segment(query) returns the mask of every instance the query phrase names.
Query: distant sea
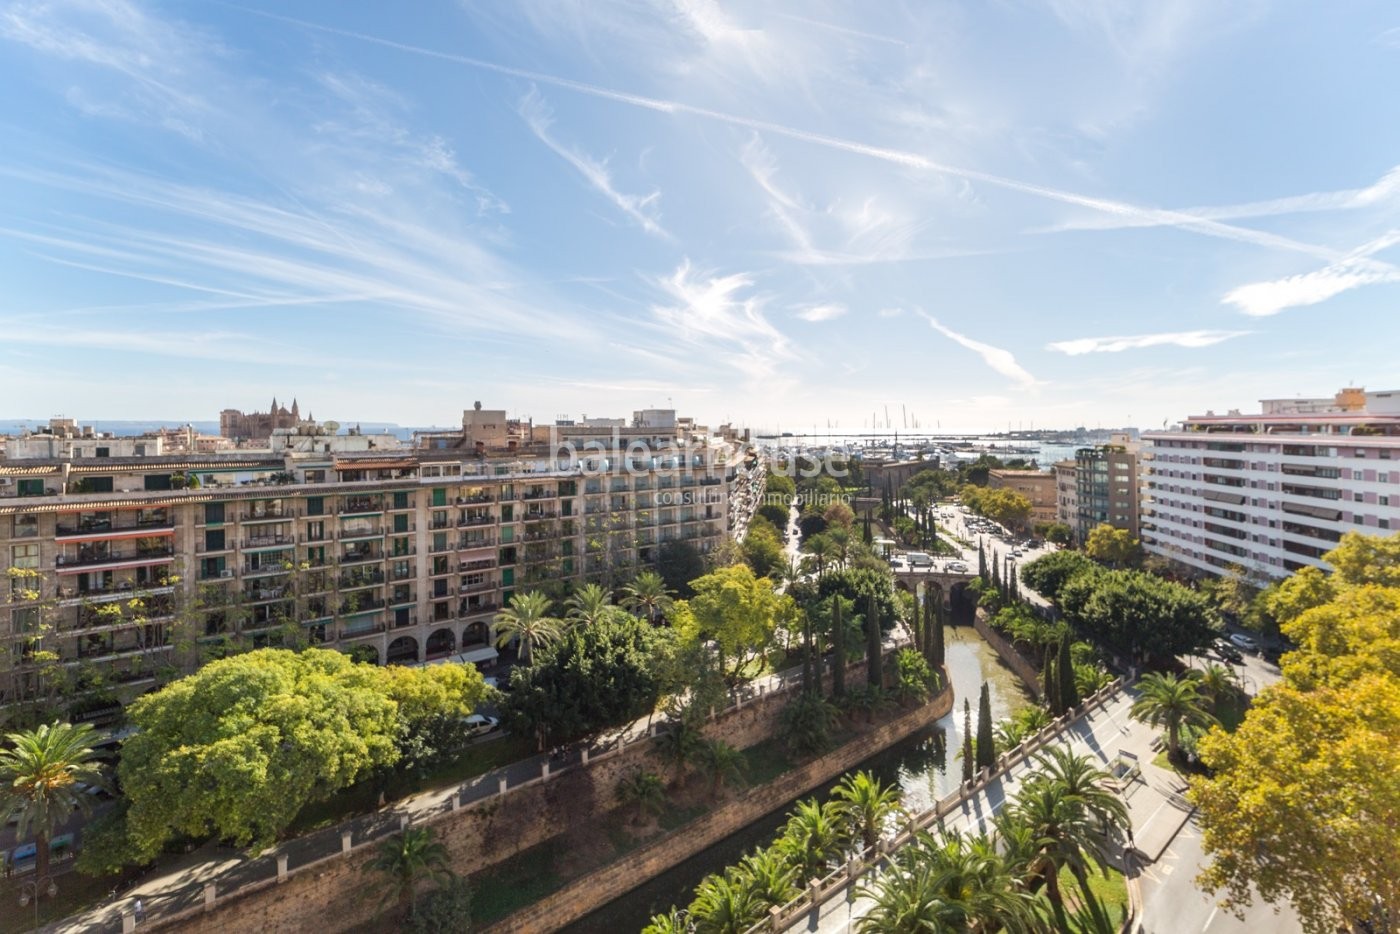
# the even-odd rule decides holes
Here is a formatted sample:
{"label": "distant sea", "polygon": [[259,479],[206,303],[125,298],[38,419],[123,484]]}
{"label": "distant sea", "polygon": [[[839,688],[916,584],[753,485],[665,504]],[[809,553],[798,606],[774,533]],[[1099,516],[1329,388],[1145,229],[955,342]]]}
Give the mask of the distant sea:
{"label": "distant sea", "polygon": [[[188,424],[201,434],[218,435],[219,423],[215,421],[146,420],[97,420],[89,422],[80,420],[79,424],[84,426],[91,425],[95,432],[117,436],[128,436],[139,435],[165,428],[183,427]],[[363,422],[355,423],[341,422],[341,434],[345,434],[352,425],[357,425],[364,434],[381,434],[386,431],[405,441],[410,440],[414,431],[440,431],[452,429],[428,426],[401,426],[395,423]],[[17,435],[26,430],[34,430],[48,425],[48,418],[0,418],[0,435]]]}

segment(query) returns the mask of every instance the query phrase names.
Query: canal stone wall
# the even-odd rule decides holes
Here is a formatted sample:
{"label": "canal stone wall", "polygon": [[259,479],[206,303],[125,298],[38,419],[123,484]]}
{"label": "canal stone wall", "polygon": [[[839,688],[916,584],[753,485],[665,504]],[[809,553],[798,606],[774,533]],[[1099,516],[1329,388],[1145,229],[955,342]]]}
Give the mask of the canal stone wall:
{"label": "canal stone wall", "polygon": [[488,934],[521,934],[556,929],[579,919],[772,812],[793,799],[832,780],[925,726],[933,723],[953,710],[954,695],[945,673],[943,691],[928,702],[875,725],[833,751],[789,771],[771,783],[751,789],[613,863],[573,881],[551,895],[485,929]]}
{"label": "canal stone wall", "polygon": [[974,629],[997,653],[1000,658],[1021,680],[1038,702],[1043,699],[1043,687],[1040,681],[1039,670],[999,633],[990,624],[985,610],[979,608],[974,618]]}

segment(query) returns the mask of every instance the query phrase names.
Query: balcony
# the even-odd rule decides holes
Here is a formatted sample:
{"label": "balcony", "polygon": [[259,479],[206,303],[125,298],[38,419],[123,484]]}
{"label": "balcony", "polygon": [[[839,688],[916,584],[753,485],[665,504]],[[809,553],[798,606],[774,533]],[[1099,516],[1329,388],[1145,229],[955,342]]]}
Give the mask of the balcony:
{"label": "balcony", "polygon": [[340,564],[348,564],[370,562],[383,560],[383,555],[376,549],[361,548],[363,549],[348,549],[340,555]]}
{"label": "balcony", "polygon": [[338,581],[338,586],[342,589],[373,586],[384,583],[385,575],[381,569],[366,569],[354,573],[342,574]]}
{"label": "balcony", "polygon": [[173,533],[175,525],[173,518],[148,519],[143,521],[115,523],[110,520],[96,519],[80,520],[76,523],[59,523],[56,527],[56,538],[79,538],[83,537],[98,538],[113,536],[129,535],[137,533],[150,534],[159,534],[163,531]]}
{"label": "balcony", "polygon": [[458,588],[458,594],[463,595],[494,591],[499,585],[493,581],[485,581],[479,583],[464,585]]}
{"label": "balcony", "polygon": [[255,522],[278,521],[296,518],[302,515],[302,511],[291,507],[278,507],[263,509],[255,508],[241,512],[238,516],[239,521],[244,523]]}
{"label": "balcony", "polygon": [[172,545],[159,548],[140,548],[127,551],[90,551],[82,548],[77,555],[58,555],[56,559],[56,568],[94,567],[106,565],[117,565],[127,563],[151,563],[172,559],[175,551]]}
{"label": "balcony", "polygon": [[489,525],[495,521],[493,516],[489,515],[469,515],[460,517],[457,523],[459,527],[469,527]]}
{"label": "balcony", "polygon": [[389,607],[398,607],[416,604],[418,599],[416,594],[411,592],[397,596],[391,596],[388,600]]}
{"label": "balcony", "polygon": [[493,558],[464,561],[459,562],[459,571],[464,572],[494,569],[497,565],[497,561]]}
{"label": "balcony", "polygon": [[293,596],[293,590],[289,585],[280,587],[248,587],[242,592],[246,601],[253,602],[271,601]]}
{"label": "balcony", "polygon": [[291,561],[284,562],[261,562],[257,564],[248,564],[243,566],[241,576],[247,577],[252,576],[265,576],[275,574],[285,574],[291,571]]}
{"label": "balcony", "polygon": [[349,515],[364,515],[384,512],[383,500],[379,497],[347,497],[342,500],[339,512],[342,516]]}
{"label": "balcony", "polygon": [[374,612],[382,609],[387,605],[381,597],[361,600],[343,600],[338,609],[338,615],[345,616],[350,616]]}
{"label": "balcony", "polygon": [[271,534],[273,535],[251,536],[241,539],[240,548],[245,549],[254,549],[272,547],[288,546],[296,544],[297,538],[291,534]]}
{"label": "balcony", "polygon": [[459,616],[464,618],[468,617],[479,616],[485,614],[493,614],[501,608],[500,604],[493,602],[464,606],[459,609]]}
{"label": "balcony", "polygon": [[495,547],[495,539],[490,537],[478,539],[460,539],[456,548],[461,551],[468,551],[492,548]]}
{"label": "balcony", "polygon": [[557,518],[558,514],[554,511],[546,511],[542,510],[528,513],[522,517],[524,522],[535,522],[548,520]]}
{"label": "balcony", "polygon": [[371,527],[359,527],[343,528],[337,531],[337,537],[341,542],[382,538],[384,534],[384,528],[377,526]]}
{"label": "balcony", "polygon": [[386,625],[382,623],[377,623],[366,628],[353,630],[347,629],[341,629],[338,634],[338,638],[343,641],[352,640],[381,634],[386,631]]}
{"label": "balcony", "polygon": [[413,627],[418,625],[418,615],[415,613],[410,613],[405,620],[401,621],[396,619],[393,623],[392,628],[397,629],[408,628]]}
{"label": "balcony", "polygon": [[455,505],[462,505],[485,504],[494,502],[494,497],[488,493],[481,493],[469,496],[460,496],[455,499]]}
{"label": "balcony", "polygon": [[545,489],[543,490],[535,490],[529,491],[521,495],[520,499],[524,501],[533,501],[557,498],[558,494],[557,490],[551,490]]}

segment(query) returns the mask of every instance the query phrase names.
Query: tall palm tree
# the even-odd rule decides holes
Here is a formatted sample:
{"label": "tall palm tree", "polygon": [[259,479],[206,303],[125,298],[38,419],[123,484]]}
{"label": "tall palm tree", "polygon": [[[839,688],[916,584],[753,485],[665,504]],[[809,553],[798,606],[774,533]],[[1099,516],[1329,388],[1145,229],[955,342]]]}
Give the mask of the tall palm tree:
{"label": "tall palm tree", "polygon": [[674,602],[674,595],[667,587],[661,575],[653,571],[643,571],[636,576],[633,581],[624,588],[624,605],[632,612],[654,624],[669,611]]}
{"label": "tall palm tree", "polygon": [[836,559],[838,552],[837,547],[825,533],[819,533],[809,537],[802,545],[802,551],[810,555],[815,562],[818,579],[822,577],[826,568]]}
{"label": "tall palm tree", "polygon": [[711,783],[711,796],[717,798],[726,784],[741,784],[744,780],[747,762],[742,752],[733,746],[721,740],[711,739],[700,745],[698,758],[703,769],[708,775]]}
{"label": "tall palm tree", "polygon": [[48,877],[51,839],[54,833],[76,810],[88,815],[93,799],[84,786],[107,787],[101,765],[95,758],[92,727],[88,723],[77,726],[64,723],[42,724],[34,730],[9,734],[6,738],[11,748],[0,752],[0,824],[17,817],[16,838],[21,840],[33,833],[36,850],[36,879],[42,881]]}
{"label": "tall palm tree", "polygon": [[838,526],[831,526],[823,533],[830,544],[833,558],[840,566],[844,567],[849,559],[852,542],[852,536],[849,528]]}
{"label": "tall palm tree", "polygon": [[1090,756],[1073,753],[1069,746],[1051,746],[1036,757],[1036,778],[1056,784],[1069,796],[1077,801],[1087,813],[1098,821],[1101,829],[1105,833],[1113,829],[1126,830],[1131,823],[1126,806],[1117,794],[1113,778],[1108,772],[1098,767]]}
{"label": "tall palm tree", "polygon": [[831,800],[836,802],[841,820],[845,823],[849,836],[859,838],[866,849],[873,849],[888,819],[899,812],[902,792],[898,785],[885,786],[869,772],[863,771],[846,775],[831,793]]}
{"label": "tall palm tree", "polygon": [[652,916],[647,926],[643,928],[642,934],[690,934],[692,929],[689,920],[688,914],[685,910],[677,908],[673,905],[669,911]]}
{"label": "tall palm tree", "polygon": [[799,871],[801,879],[805,881],[823,874],[831,862],[841,857],[849,842],[849,837],[835,807],[831,805],[823,806],[811,799],[799,802],[789,816],[782,835],[776,846]]}
{"label": "tall palm tree", "polygon": [[665,808],[667,800],[664,781],[660,776],[652,772],[638,769],[621,779],[616,787],[616,796],[623,805],[635,808],[636,819],[639,824],[645,815],[659,815]]}
{"label": "tall palm tree", "polygon": [[1179,678],[1172,673],[1162,674],[1154,672],[1143,675],[1138,684],[1140,695],[1130,708],[1130,717],[1153,726],[1165,725],[1168,732],[1168,748],[1170,757],[1176,759],[1179,755],[1180,733],[1183,727],[1208,727],[1218,722],[1206,709],[1199,683],[1195,678]]}
{"label": "tall palm tree", "polygon": [[763,918],[766,907],[753,889],[740,880],[728,875],[710,875],[704,879],[696,891],[696,897],[690,907],[690,917],[697,934],[742,934]]}
{"label": "tall palm tree", "polygon": [[560,620],[549,615],[551,600],[542,590],[514,594],[508,607],[497,614],[494,619],[497,647],[503,647],[515,638],[519,639],[521,661],[528,666],[536,649],[556,642],[562,635]]}
{"label": "tall palm tree", "polygon": [[612,603],[608,590],[596,583],[589,583],[581,586],[565,601],[567,609],[566,618],[571,624],[594,625],[616,614],[619,610]]}
{"label": "tall palm tree", "polygon": [[1193,677],[1197,682],[1201,693],[1208,700],[1213,713],[1219,714],[1220,703],[1240,690],[1234,671],[1217,663],[1206,663],[1205,668],[1188,672],[1188,677]]}
{"label": "tall palm tree", "polygon": [[418,884],[425,880],[445,881],[451,876],[447,851],[443,844],[435,840],[432,829],[428,827],[410,827],[381,844],[374,859],[367,867],[381,873],[386,877],[381,884],[385,902],[394,901],[411,916],[416,913]]}

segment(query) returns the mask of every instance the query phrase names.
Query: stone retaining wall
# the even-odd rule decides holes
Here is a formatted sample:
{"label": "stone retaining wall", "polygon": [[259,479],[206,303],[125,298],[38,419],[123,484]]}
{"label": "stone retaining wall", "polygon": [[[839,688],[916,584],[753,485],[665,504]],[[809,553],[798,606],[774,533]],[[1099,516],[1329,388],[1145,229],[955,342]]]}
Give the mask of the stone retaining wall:
{"label": "stone retaining wall", "polygon": [[1042,700],[1043,690],[1038,669],[988,623],[986,612],[979,608],[974,616],[974,629],[997,653],[1000,657],[1018,676],[1037,701]]}
{"label": "stone retaining wall", "polygon": [[557,892],[485,929],[490,934],[517,934],[556,929],[573,922],[757,820],[795,798],[827,782],[951,711],[954,699],[951,687],[946,687],[935,699],[873,728],[835,750],[784,774],[774,782],[748,791],[615,862],[574,881]]}

